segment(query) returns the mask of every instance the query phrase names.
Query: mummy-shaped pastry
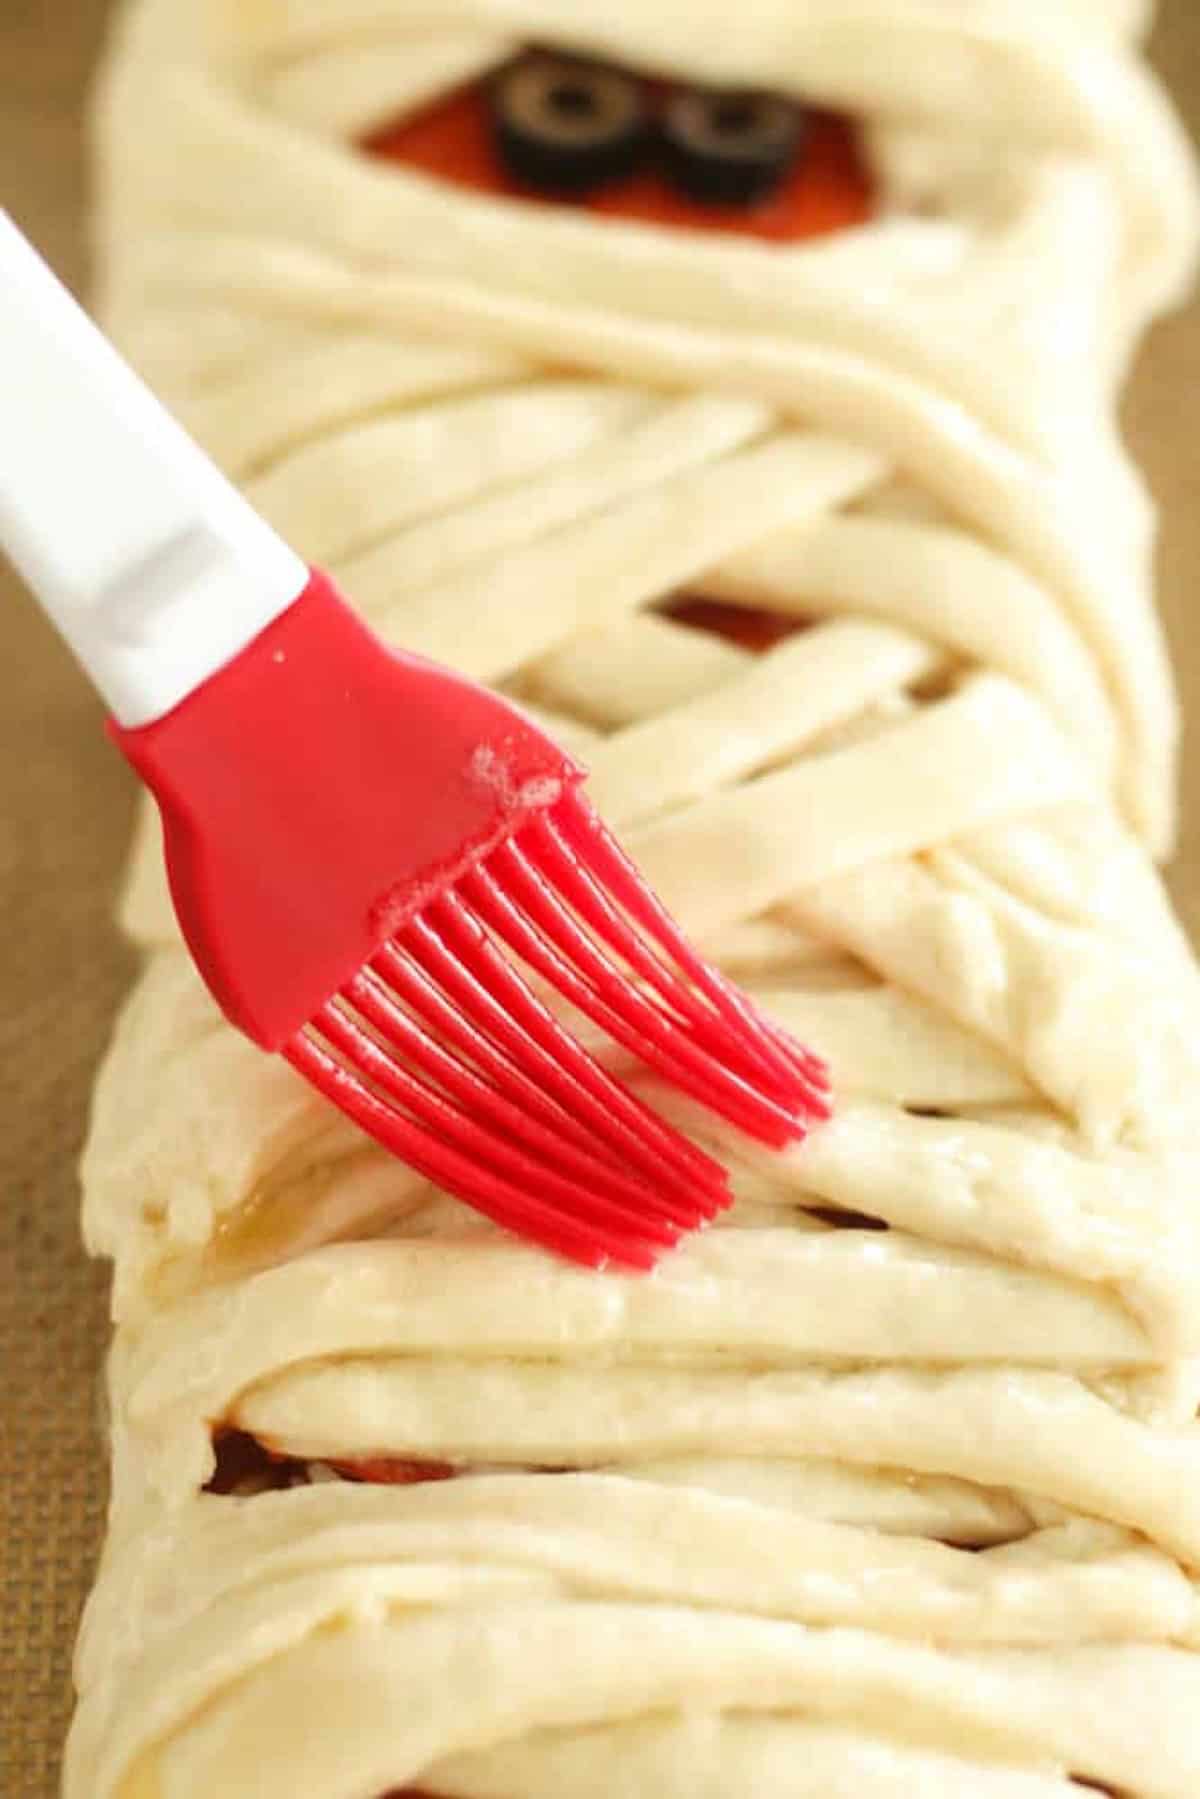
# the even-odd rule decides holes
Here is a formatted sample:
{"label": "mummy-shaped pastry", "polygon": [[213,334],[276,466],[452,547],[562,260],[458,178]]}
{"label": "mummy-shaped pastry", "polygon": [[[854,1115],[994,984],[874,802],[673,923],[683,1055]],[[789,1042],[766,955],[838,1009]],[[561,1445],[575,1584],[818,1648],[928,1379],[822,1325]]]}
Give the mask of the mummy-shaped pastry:
{"label": "mummy-shaped pastry", "polygon": [[522,1248],[388,1160],[219,1020],[175,941],[147,826],[124,903],[148,962],[101,1074],[85,1168],[86,1232],[116,1268],[111,1538],[81,1639],[68,1799],[314,1794],[314,1799],[612,1799],[1066,1799],[1082,1785],[1134,1799],[1193,1799],[1200,1786],[1200,981],[1151,864],[1171,833],[1174,712],[1149,586],[1152,514],[1116,437],[1115,394],[1140,330],[1187,277],[1196,204],[1187,150],[1135,51],[1144,8],[1117,0],[433,0],[142,0],[126,14],[100,99],[105,320],[170,401],[300,551],[331,568],[384,633],[516,694],[591,765],[593,795],[688,929],[833,1065],[838,1114],[798,1152],[761,1156],[646,1088],[732,1166],[738,1206],[646,1280],[589,1275]]}

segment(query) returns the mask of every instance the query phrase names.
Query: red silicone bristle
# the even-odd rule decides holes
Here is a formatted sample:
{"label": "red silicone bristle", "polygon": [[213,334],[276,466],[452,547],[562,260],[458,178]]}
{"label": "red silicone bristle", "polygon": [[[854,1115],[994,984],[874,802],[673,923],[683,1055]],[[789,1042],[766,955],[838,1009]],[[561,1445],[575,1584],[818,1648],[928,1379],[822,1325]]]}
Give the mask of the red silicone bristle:
{"label": "red silicone bristle", "polygon": [[327,1016],[319,1016],[311,1028],[291,1039],[282,1052],[298,1071],[369,1135],[437,1185],[457,1195],[502,1226],[571,1259],[597,1268],[611,1262],[642,1271],[653,1266],[670,1240],[657,1220],[647,1226],[643,1212],[604,1202],[521,1153],[497,1154],[498,1139],[482,1143],[482,1134],[447,1106],[432,1130],[375,1090],[373,1083],[382,1075],[389,1087],[407,1087],[386,1055],[374,1050],[369,1038],[331,1027],[350,1047],[335,1054],[312,1034],[331,1024]]}
{"label": "red silicone bristle", "polygon": [[[691,1028],[711,1056],[752,1084],[759,1085],[782,1106],[803,1110],[811,1099],[811,1081],[776,1039],[776,1029],[757,1017],[747,1001],[698,956],[593,814],[590,828],[584,826],[587,803],[573,795],[551,813],[544,814],[522,834],[522,848],[591,931],[617,952],[632,974],[648,982],[678,1021]],[[628,921],[610,894],[621,900],[639,927]],[[670,960],[653,949],[656,939]],[[575,831],[563,828],[573,820]]]}
{"label": "red silicone bristle", "polygon": [[[516,1088],[522,1098],[519,1105],[445,1050],[436,1038],[393,1002],[380,985],[361,975],[344,989],[344,997],[380,1040],[382,1061],[389,1072],[381,1076],[378,1062],[366,1072],[402,1103],[412,1103],[395,1077],[399,1074],[383,1046],[399,1052],[408,1070],[421,1070],[457,1106],[462,1117],[498,1136],[503,1151],[507,1139],[597,1195],[638,1208],[654,1208],[654,1192],[620,1171],[610,1158],[581,1148],[567,1131],[539,1119],[528,1105],[528,1084]],[[442,1105],[435,1098],[426,1115],[435,1124]],[[348,1057],[354,1050],[344,1037],[336,1046]],[[421,1085],[415,1072],[407,1078]]]}
{"label": "red silicone bristle", "polygon": [[[553,1077],[543,1063],[550,1060],[533,1040],[521,1041],[518,1027],[507,1016],[495,1028],[505,1041],[516,1044],[517,1055],[507,1054],[475,1021],[499,1008],[478,982],[469,997],[476,1002],[474,1015],[452,1003],[426,970],[397,943],[386,944],[370,966],[387,989],[447,1042],[498,1092],[510,1096],[520,1117],[536,1122],[556,1144],[568,1144],[612,1170],[626,1170],[631,1166],[657,1176],[662,1168],[636,1133],[603,1128],[609,1120],[598,1113],[599,1102],[555,1065]],[[564,1106],[554,1095],[565,1090],[572,1107]],[[464,987],[471,979],[469,971],[462,971]]]}
{"label": "red silicone bristle", "polygon": [[358,1021],[332,1006],[315,1022],[327,1041],[342,1059],[442,1140],[452,1141],[470,1153],[481,1168],[491,1167],[505,1182],[536,1192],[541,1201],[565,1204],[579,1223],[591,1223],[604,1230],[628,1231],[664,1248],[678,1239],[679,1227],[653,1215],[653,1194],[630,1183],[623,1194],[618,1182],[588,1170],[581,1182],[575,1169],[564,1167],[569,1151],[556,1162],[527,1149],[447,1097],[419,1073],[395,1059],[389,1048],[380,1046]]}
{"label": "red silicone bristle", "polygon": [[[719,1164],[700,1156],[686,1177],[657,1150],[667,1132],[661,1120],[631,1098],[597,1066],[600,1090],[608,1083],[616,1090],[613,1113],[597,1112],[595,1128],[584,1125],[551,1096],[564,1088],[585,1116],[592,1116],[593,1098],[584,1090],[571,1091],[571,1080],[547,1079],[547,1091],[480,1028],[480,1021],[495,1029],[497,1037],[520,1043],[519,1029],[489,994],[481,996],[468,971],[458,969],[435,937],[438,954],[430,957],[447,978],[459,977],[467,996],[478,1001],[474,1019],[449,1002],[426,971],[410,962],[396,945],[386,945],[371,965],[386,991],[372,991],[368,1015],[395,1044],[399,1027],[408,1054],[446,1089],[467,1096],[470,1104],[516,1139],[542,1155],[554,1169],[574,1171],[599,1191],[630,1198],[635,1192],[651,1213],[687,1228],[721,1210],[727,1201],[727,1180]],[[447,1056],[438,1038],[418,1028],[422,1018],[460,1053]],[[526,1060],[538,1078],[546,1076],[535,1044]],[[431,1048],[423,1055],[414,1048],[414,1035],[425,1039]],[[411,1011],[389,1003],[389,994]],[[422,920],[412,936],[428,930]]]}
{"label": "red silicone bristle", "polygon": [[647,1268],[684,1233],[716,1216],[730,1201],[727,1177],[719,1164],[676,1132],[595,1061],[498,950],[460,893],[450,888],[404,926],[284,1050],[293,1064],[372,1136],[435,1182],[499,1222],[576,1260]]}
{"label": "red silicone bristle", "polygon": [[801,1123],[771,1096],[735,1076],[705,1045],[696,1043],[677,1023],[633,986],[628,977],[590,939],[539,872],[523,854],[519,834],[462,879],[461,890],[482,919],[521,958],[612,1037],[683,1090],[757,1139],[778,1147],[804,1131]]}
{"label": "red silicone bristle", "polygon": [[[539,1050],[544,1054],[529,1066],[569,1108],[597,1124],[654,1180],[692,1193],[720,1195],[726,1183],[725,1170],[693,1144],[689,1143],[604,1070],[533,993],[485,933],[460,894],[451,892],[434,901],[417,927],[427,927],[423,950],[447,987],[460,990],[472,976],[475,995],[481,987],[491,999],[502,1000],[493,1022],[504,1043],[522,1062]],[[414,934],[410,925],[403,940],[411,944]]]}
{"label": "red silicone bristle", "polygon": [[578,863],[589,868],[596,881],[628,915],[635,925],[662,949],[729,1024],[742,1052],[768,1067],[799,1078],[801,1095],[809,1098],[816,1117],[828,1116],[829,1075],[824,1061],[758,1014],[747,997],[694,949],[579,789],[566,793],[552,811],[538,821],[551,841],[572,851]]}

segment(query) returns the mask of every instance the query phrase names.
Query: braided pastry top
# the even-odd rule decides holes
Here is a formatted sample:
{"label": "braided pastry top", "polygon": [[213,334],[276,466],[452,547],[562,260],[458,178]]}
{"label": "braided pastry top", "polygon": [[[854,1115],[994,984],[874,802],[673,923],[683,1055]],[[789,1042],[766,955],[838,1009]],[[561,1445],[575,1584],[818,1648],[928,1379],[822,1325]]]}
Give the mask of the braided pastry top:
{"label": "braided pastry top", "polygon": [[[392,638],[515,694],[592,767],[590,792],[687,930],[833,1065],[838,1115],[798,1151],[760,1154],[644,1081],[646,1095],[730,1162],[735,1210],[644,1281],[583,1274],[524,1249],[398,1167],[220,1021],[175,940],[149,825],[143,827],[124,912],[148,959],[101,1076],[84,1173],[87,1236],[116,1266],[113,1531],[81,1642],[71,1799],[175,1799],[247,1791],[368,1799],[405,1783],[453,1799],[842,1795],[1070,1799],[1072,1776],[1147,1799],[1185,1799],[1199,1788],[1200,1393],[1200,985],[1149,858],[1170,840],[1175,719],[1149,581],[1153,515],[1116,435],[1115,395],[1140,331],[1187,278],[1195,239],[1195,181],[1177,126],[1135,54],[1145,8],[1124,0],[740,0],[735,32],[723,0],[140,0],[126,13],[100,98],[101,252],[108,326],[264,513]],[[530,40],[691,79],[765,86],[852,116],[867,146],[879,207],[865,227],[790,248],[590,217],[564,206],[478,195],[362,154],[364,134],[489,71]],[[304,1482],[237,1498],[210,1491],[216,1433],[248,1435]],[[701,627],[680,594],[797,625],[761,655]],[[384,1456],[461,1473],[400,1489],[311,1476]]]}

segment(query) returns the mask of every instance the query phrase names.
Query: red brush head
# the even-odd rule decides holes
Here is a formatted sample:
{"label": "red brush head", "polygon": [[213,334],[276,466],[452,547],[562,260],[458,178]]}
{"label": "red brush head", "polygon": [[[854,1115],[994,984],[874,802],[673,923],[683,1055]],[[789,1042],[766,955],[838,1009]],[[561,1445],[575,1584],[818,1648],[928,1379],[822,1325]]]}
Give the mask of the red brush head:
{"label": "red brush head", "polygon": [[303,596],[226,667],[163,719],[131,731],[110,722],[110,733],[156,796],[163,822],[167,869],[179,921],[197,963],[227,1017],[262,1047],[277,1050],[303,1026],[423,904],[583,778],[584,771],[514,707],[490,692],[438,666],[390,650],[355,616],[326,577],[316,573]]}
{"label": "red brush head", "polygon": [[512,705],[438,667],[385,649],[318,575],[291,609],[182,705],[151,727],[112,733],[160,801],[172,894],[196,962],[230,1019],[263,1047],[277,1050],[370,1135],[437,1184],[523,1234],[586,1263],[647,1267],[686,1230],[715,1217],[731,1200],[725,1170],[640,1101],[586,1049],[520,971],[531,972],[659,1078],[758,1140],[780,1148],[828,1113],[828,1087],[821,1063],[788,1041],[690,947],[578,790],[584,772]]}

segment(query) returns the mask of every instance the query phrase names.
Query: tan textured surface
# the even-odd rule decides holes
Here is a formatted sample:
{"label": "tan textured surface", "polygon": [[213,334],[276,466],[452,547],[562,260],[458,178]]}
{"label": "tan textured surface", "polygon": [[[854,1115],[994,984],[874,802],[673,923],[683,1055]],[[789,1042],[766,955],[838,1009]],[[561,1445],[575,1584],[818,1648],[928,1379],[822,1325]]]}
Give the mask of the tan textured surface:
{"label": "tan textured surface", "polygon": [[[74,1168],[90,1077],[128,966],[106,919],[129,813],[130,783],[99,735],[100,709],[17,585],[0,573],[0,659],[5,691],[0,713],[0,965],[3,975],[0,1021],[0,1689],[0,1792],[4,1799],[47,1799],[56,1791],[58,1750],[68,1707],[69,1656],[78,1608],[99,1531],[103,1499],[94,1397],[103,1330],[103,1282],[78,1253]],[[79,226],[81,207],[80,96],[105,12],[104,0],[1,0],[0,9],[0,192],[15,215],[73,283],[83,274]]]}
{"label": "tan textured surface", "polygon": [[[0,1771],[1,1799],[48,1799],[54,1791],[58,1748],[67,1706],[70,1641],[101,1521],[102,1483],[94,1394],[103,1333],[102,1284],[77,1252],[73,1166],[91,1073],[128,966],[106,920],[130,809],[130,785],[98,736],[99,709],[14,583],[0,574],[0,662],[10,686],[0,716],[0,953],[3,959],[3,1079],[0,1085]],[[5,201],[73,283],[82,280],[80,93],[102,26],[107,0],[5,0],[0,9],[0,154]],[[1200,722],[1200,641],[1188,627],[1188,602],[1200,565],[1200,472],[1194,452],[1200,389],[1199,307],[1161,328],[1142,364],[1128,413],[1135,448],[1164,507],[1163,595],[1190,718]],[[1193,0],[1169,0],[1157,41],[1160,65],[1200,131],[1200,11]],[[1184,838],[1172,885],[1194,931],[1200,928],[1200,724],[1187,758]]]}

